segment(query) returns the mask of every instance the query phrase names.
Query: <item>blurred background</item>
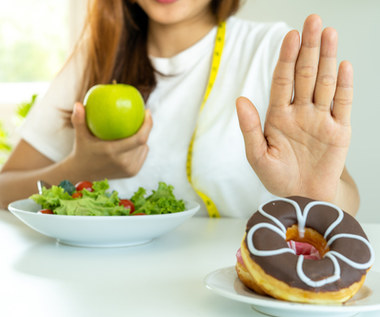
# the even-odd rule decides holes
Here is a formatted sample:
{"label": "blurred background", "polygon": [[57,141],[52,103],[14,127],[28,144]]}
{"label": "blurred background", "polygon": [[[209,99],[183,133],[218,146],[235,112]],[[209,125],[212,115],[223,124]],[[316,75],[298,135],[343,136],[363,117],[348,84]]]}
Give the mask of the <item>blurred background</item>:
{"label": "blurred background", "polygon": [[[357,183],[361,194],[361,206],[357,217],[360,222],[380,222],[380,187],[377,183],[380,179],[380,91],[379,85],[380,65],[380,0],[245,0],[238,16],[248,19],[267,22],[274,21],[284,21],[290,26],[301,31],[304,19],[311,13],[318,13],[322,18],[325,26],[331,26],[337,29],[339,36],[338,61],[350,60],[354,67],[354,83],[355,89],[352,116],[353,136],[347,160],[347,167]],[[86,6],[86,0],[57,0],[53,1],[43,0],[15,0],[0,2],[0,168],[17,140],[17,130],[33,101],[33,96],[41,97],[69,54],[80,32]]]}

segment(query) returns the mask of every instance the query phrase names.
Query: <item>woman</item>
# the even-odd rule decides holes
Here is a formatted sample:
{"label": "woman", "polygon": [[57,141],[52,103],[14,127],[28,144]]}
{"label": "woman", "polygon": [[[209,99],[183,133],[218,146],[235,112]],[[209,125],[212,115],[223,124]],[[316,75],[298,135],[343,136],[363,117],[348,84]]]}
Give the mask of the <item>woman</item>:
{"label": "woman", "polygon": [[[248,217],[262,201],[272,196],[300,195],[335,203],[354,215],[358,209],[359,197],[355,184],[344,167],[350,139],[350,116],[353,77],[351,63],[342,62],[336,75],[337,33],[329,27],[322,31],[322,22],[318,16],[312,14],[305,21],[300,48],[300,34],[281,23],[265,24],[243,21],[230,16],[238,9],[239,0],[146,0],[116,1],[98,0],[93,2],[82,38],[73,55],[52,84],[45,97],[34,107],[21,131],[21,140],[0,173],[0,201],[3,206],[13,200],[26,197],[36,191],[36,180],[41,179],[53,184],[65,179],[72,181],[110,179],[110,185],[126,198],[139,186],[154,188],[160,180],[173,184],[178,197],[201,202],[203,215]],[[144,95],[147,109],[144,124],[136,135],[126,139],[109,142],[99,140],[90,133],[85,122],[85,109],[80,102],[88,89],[94,84],[109,83],[115,80],[136,86]],[[71,113],[72,128],[67,126],[62,110]]]}

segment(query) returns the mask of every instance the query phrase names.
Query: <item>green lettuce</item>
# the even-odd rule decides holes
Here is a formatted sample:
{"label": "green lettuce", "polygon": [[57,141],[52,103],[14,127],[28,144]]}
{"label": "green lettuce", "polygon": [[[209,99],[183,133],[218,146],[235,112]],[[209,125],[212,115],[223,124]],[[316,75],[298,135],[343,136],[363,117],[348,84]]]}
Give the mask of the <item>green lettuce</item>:
{"label": "green lettuce", "polygon": [[69,193],[66,192],[63,187],[53,185],[52,187],[48,189],[45,187],[42,188],[42,193],[40,194],[35,194],[30,197],[30,199],[34,200],[37,204],[40,204],[43,209],[49,209],[53,210],[61,205],[61,201],[68,200],[74,200]]}
{"label": "green lettuce", "polygon": [[98,216],[128,215],[130,211],[122,206],[118,205],[120,200],[116,191],[108,192],[109,187],[108,180],[106,179],[102,181],[93,182],[93,191],[91,192],[84,188],[81,192],[83,196],[82,198],[73,198],[71,195],[73,191],[73,185],[68,181],[62,181],[58,187],[54,185],[48,189],[43,187],[41,194],[36,194],[29,197],[32,199],[44,209],[51,209],[55,214],[64,215]]}
{"label": "green lettuce", "polygon": [[116,200],[113,195],[111,199],[103,195],[96,198],[85,197],[77,199],[71,200],[62,200],[60,206],[54,209],[54,213],[60,215],[69,215],[92,216],[112,216],[129,215],[130,210],[116,204],[113,202]]}
{"label": "green lettuce", "polygon": [[[109,192],[109,184],[107,179],[93,182],[92,191],[85,189],[81,190],[82,198],[74,198],[70,195],[74,192],[75,186],[66,180],[61,182],[59,186],[54,185],[48,189],[43,187],[41,194],[32,195],[30,198],[41,205],[42,209],[51,209],[55,214],[62,215],[101,216],[109,216],[130,215],[130,210],[124,207],[119,205],[120,199],[117,191]],[[141,187],[136,191],[131,199],[135,206],[135,213],[156,214],[173,213],[185,210],[185,203],[181,200],[177,200],[173,193],[173,186],[160,182],[157,191],[153,190],[151,195],[147,196],[145,189]]]}
{"label": "green lettuce", "polygon": [[146,191],[144,188],[140,187],[131,199],[135,206],[135,212],[141,212],[147,214],[158,214],[173,213],[180,212],[185,210],[185,205],[183,200],[177,200],[173,192],[174,187],[163,182],[159,182],[158,189],[152,191],[152,194],[146,197]]}

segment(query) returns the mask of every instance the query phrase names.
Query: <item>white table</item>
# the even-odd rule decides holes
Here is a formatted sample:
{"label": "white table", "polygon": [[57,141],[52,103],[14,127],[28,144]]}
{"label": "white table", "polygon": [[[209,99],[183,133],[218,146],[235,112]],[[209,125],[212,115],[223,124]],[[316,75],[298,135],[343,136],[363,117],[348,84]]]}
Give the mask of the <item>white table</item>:
{"label": "white table", "polygon": [[[57,244],[55,240],[44,236],[32,230],[7,211],[0,210],[0,316],[5,317],[37,316],[42,317],[77,317],[160,316],[170,317],[203,316],[211,317],[236,316],[242,317],[263,316],[253,310],[249,305],[222,298],[204,287],[203,279],[208,273],[217,269],[235,264],[235,254],[241,242],[246,222],[238,219],[212,219],[195,217],[179,227],[174,231],[148,244],[136,247],[122,248],[86,248],[74,247]],[[380,255],[380,224],[365,224],[363,226],[373,245],[376,253]],[[357,315],[361,317],[370,317],[379,316],[380,312]],[[373,270],[380,272],[380,261],[376,261]]]}

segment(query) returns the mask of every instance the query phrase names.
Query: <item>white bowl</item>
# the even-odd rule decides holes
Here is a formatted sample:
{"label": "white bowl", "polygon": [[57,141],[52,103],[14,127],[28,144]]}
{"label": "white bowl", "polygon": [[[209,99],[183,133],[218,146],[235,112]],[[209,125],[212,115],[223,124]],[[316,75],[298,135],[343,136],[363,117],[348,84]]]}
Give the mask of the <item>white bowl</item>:
{"label": "white bowl", "polygon": [[116,247],[137,245],[147,243],[160,236],[172,230],[194,215],[200,208],[199,204],[195,202],[185,202],[186,210],[182,212],[168,214],[133,216],[74,216],[45,214],[37,213],[42,207],[30,199],[25,199],[13,202],[7,207],[14,215],[31,228],[47,236],[55,238],[61,243],[78,246],[93,247]]}

